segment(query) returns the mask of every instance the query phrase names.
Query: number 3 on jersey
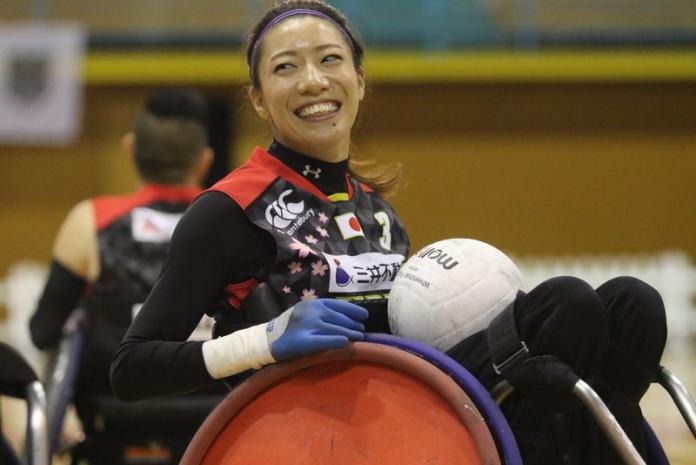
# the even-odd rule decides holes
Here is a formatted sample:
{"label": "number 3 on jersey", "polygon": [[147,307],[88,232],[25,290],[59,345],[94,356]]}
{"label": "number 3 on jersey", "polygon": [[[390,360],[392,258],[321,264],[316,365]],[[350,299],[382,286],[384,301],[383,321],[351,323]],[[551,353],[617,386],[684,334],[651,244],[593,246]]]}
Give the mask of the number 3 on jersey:
{"label": "number 3 on jersey", "polygon": [[390,232],[391,228],[389,216],[383,211],[379,211],[373,215],[378,224],[382,227],[382,234],[379,239],[380,244],[384,249],[391,250],[391,234]]}

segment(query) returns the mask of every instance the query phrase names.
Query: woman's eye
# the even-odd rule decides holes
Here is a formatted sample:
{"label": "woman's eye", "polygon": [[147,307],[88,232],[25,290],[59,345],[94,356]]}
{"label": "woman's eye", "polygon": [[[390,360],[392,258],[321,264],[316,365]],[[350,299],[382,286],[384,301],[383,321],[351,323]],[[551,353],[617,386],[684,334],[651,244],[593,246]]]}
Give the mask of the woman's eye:
{"label": "woman's eye", "polygon": [[322,59],[322,62],[331,62],[340,60],[343,58],[339,55],[335,54],[331,54],[326,56]]}
{"label": "woman's eye", "polygon": [[273,68],[273,72],[275,73],[283,71],[291,68],[292,66],[292,64],[288,63],[280,63]]}

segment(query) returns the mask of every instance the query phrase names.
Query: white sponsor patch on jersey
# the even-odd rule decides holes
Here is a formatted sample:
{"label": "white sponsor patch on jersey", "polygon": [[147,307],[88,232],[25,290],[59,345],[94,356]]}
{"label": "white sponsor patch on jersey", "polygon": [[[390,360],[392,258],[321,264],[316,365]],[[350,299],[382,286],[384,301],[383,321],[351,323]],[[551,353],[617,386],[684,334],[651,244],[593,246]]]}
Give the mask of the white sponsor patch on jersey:
{"label": "white sponsor patch on jersey", "polygon": [[335,216],[334,218],[341,234],[344,240],[351,239],[357,237],[364,237],[364,233],[360,224],[355,214],[351,212]]}
{"label": "white sponsor patch on jersey", "polygon": [[145,207],[134,208],[131,215],[132,221],[132,235],[135,240],[139,242],[169,242],[176,226],[183,214],[177,213],[167,213],[158,211]]}
{"label": "white sponsor patch on jersey", "polygon": [[353,293],[389,290],[405,258],[402,254],[385,254],[373,252],[356,255],[334,255],[323,253],[329,265],[330,271],[330,278],[329,291],[333,293]]}

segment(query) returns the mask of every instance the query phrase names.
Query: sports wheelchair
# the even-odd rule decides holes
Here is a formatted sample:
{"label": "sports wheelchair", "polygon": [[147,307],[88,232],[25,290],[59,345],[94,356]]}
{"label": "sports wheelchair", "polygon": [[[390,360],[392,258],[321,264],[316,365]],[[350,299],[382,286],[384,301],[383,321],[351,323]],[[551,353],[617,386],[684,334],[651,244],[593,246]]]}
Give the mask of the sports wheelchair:
{"label": "sports wheelchair", "polygon": [[[365,342],[352,343],[345,349],[327,352],[264,368],[237,386],[208,417],[196,434],[182,458],[181,465],[293,464],[366,464],[370,463],[523,465],[522,459],[508,423],[494,398],[501,401],[511,390],[510,386],[497,386],[492,395],[464,368],[446,355],[423,343],[385,334],[367,334]],[[632,465],[645,463],[598,395],[582,379],[576,379],[572,391],[591,411],[625,463]],[[681,383],[664,368],[659,381],[673,397],[692,432],[696,437],[696,406]],[[649,451],[647,461],[648,465],[668,465],[668,460],[652,429],[645,423]]]}
{"label": "sports wheelchair", "polygon": [[[89,330],[84,311],[79,309],[73,312],[63,328],[63,336],[47,376],[47,433],[50,446],[50,455],[62,452],[70,452],[73,464],[80,463],[84,460],[96,465],[127,464],[169,465],[177,463],[198,427],[226,394],[226,388],[196,394],[129,403],[120,401],[111,395],[98,395],[77,399],[75,397],[82,356],[86,349],[87,334]],[[94,415],[90,425],[83,424],[85,436],[79,441],[67,440],[61,435],[69,405],[77,400]]]}

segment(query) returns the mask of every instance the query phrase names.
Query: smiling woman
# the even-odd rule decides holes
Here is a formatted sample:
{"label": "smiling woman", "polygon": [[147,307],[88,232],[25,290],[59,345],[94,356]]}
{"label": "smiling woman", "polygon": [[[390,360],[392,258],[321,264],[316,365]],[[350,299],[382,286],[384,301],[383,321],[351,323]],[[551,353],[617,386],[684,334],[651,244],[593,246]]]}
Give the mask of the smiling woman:
{"label": "smiling woman", "polygon": [[[258,115],[267,122],[274,138],[268,149],[256,148],[248,161],[199,197],[182,219],[172,239],[170,254],[159,280],[121,344],[112,365],[112,385],[121,398],[132,399],[191,390],[267,364],[326,349],[337,348],[363,338],[363,330],[387,332],[386,298],[398,269],[410,252],[407,234],[399,218],[381,195],[398,181],[399,168],[388,169],[374,177],[357,175],[350,165],[351,132],[365,93],[365,78],[362,66],[363,48],[342,14],[322,1],[282,1],[266,12],[249,34],[247,58],[251,83],[247,93]],[[184,342],[204,312],[216,318],[219,338],[204,343]]]}

